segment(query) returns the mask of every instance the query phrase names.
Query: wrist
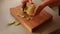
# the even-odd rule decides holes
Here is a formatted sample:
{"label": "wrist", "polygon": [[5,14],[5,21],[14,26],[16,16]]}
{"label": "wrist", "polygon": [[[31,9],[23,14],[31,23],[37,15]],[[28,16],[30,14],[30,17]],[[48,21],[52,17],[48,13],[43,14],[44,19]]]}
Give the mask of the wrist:
{"label": "wrist", "polygon": [[44,1],[40,3],[39,6],[45,7],[49,5],[50,1]]}

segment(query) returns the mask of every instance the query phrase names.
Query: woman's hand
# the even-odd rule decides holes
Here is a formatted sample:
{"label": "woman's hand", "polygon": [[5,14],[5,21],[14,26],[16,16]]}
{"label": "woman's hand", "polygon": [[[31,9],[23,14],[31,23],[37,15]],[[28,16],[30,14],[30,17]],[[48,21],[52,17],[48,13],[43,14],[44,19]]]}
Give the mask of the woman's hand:
{"label": "woman's hand", "polygon": [[21,5],[24,9],[24,5],[25,6],[27,2],[33,3],[32,0],[22,0],[22,5]]}
{"label": "woman's hand", "polygon": [[60,3],[60,0],[46,0],[44,1],[37,6],[34,11],[33,16],[35,16],[39,14],[43,8],[49,5],[56,4],[56,3]]}

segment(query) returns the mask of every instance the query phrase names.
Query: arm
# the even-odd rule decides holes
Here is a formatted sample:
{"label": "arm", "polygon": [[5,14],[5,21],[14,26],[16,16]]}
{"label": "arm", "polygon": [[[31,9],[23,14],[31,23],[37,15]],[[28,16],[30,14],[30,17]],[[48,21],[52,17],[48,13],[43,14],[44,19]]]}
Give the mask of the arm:
{"label": "arm", "polygon": [[45,1],[41,3],[35,8],[33,16],[34,16],[38,15],[43,8],[49,5],[55,4],[56,3],[60,3],[60,0],[45,0]]}

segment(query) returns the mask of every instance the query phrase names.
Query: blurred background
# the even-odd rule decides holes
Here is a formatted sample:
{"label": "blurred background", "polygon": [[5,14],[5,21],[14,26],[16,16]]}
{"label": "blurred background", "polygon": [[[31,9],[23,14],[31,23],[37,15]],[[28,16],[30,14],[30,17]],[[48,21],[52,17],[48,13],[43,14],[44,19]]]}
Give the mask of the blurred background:
{"label": "blurred background", "polygon": [[[12,20],[16,20],[15,19],[12,15],[11,17],[10,10],[10,8],[15,7],[21,4],[21,0],[0,0],[0,34],[60,34],[60,16],[58,14],[59,10],[59,6],[58,5],[54,5],[48,6],[45,8],[43,9],[45,10],[51,14],[53,15],[53,20],[49,22],[47,22],[41,25],[39,29],[38,27],[38,31],[37,29],[34,33],[29,32],[23,25],[16,26],[12,25],[11,26],[7,26],[8,23],[11,23]],[[45,0],[34,0],[32,1],[38,5],[40,3],[44,1]]]}

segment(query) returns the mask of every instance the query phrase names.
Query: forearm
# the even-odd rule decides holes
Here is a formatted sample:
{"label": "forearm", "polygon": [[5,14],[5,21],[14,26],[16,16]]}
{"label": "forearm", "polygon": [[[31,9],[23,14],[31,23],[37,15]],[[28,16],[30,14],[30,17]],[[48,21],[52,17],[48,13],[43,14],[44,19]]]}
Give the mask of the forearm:
{"label": "forearm", "polygon": [[[37,6],[33,15],[35,16],[39,14],[43,8],[49,5],[55,4],[56,3],[60,3],[60,0],[56,1],[58,0],[48,0],[44,1]],[[37,10],[36,11],[36,9],[37,9]]]}
{"label": "forearm", "polygon": [[43,7],[55,4],[59,4],[60,2],[60,0],[47,0],[43,2],[39,5],[45,5]]}
{"label": "forearm", "polygon": [[60,0],[46,0],[41,3],[39,4],[42,5],[43,7],[55,4],[59,4],[60,2]]}

